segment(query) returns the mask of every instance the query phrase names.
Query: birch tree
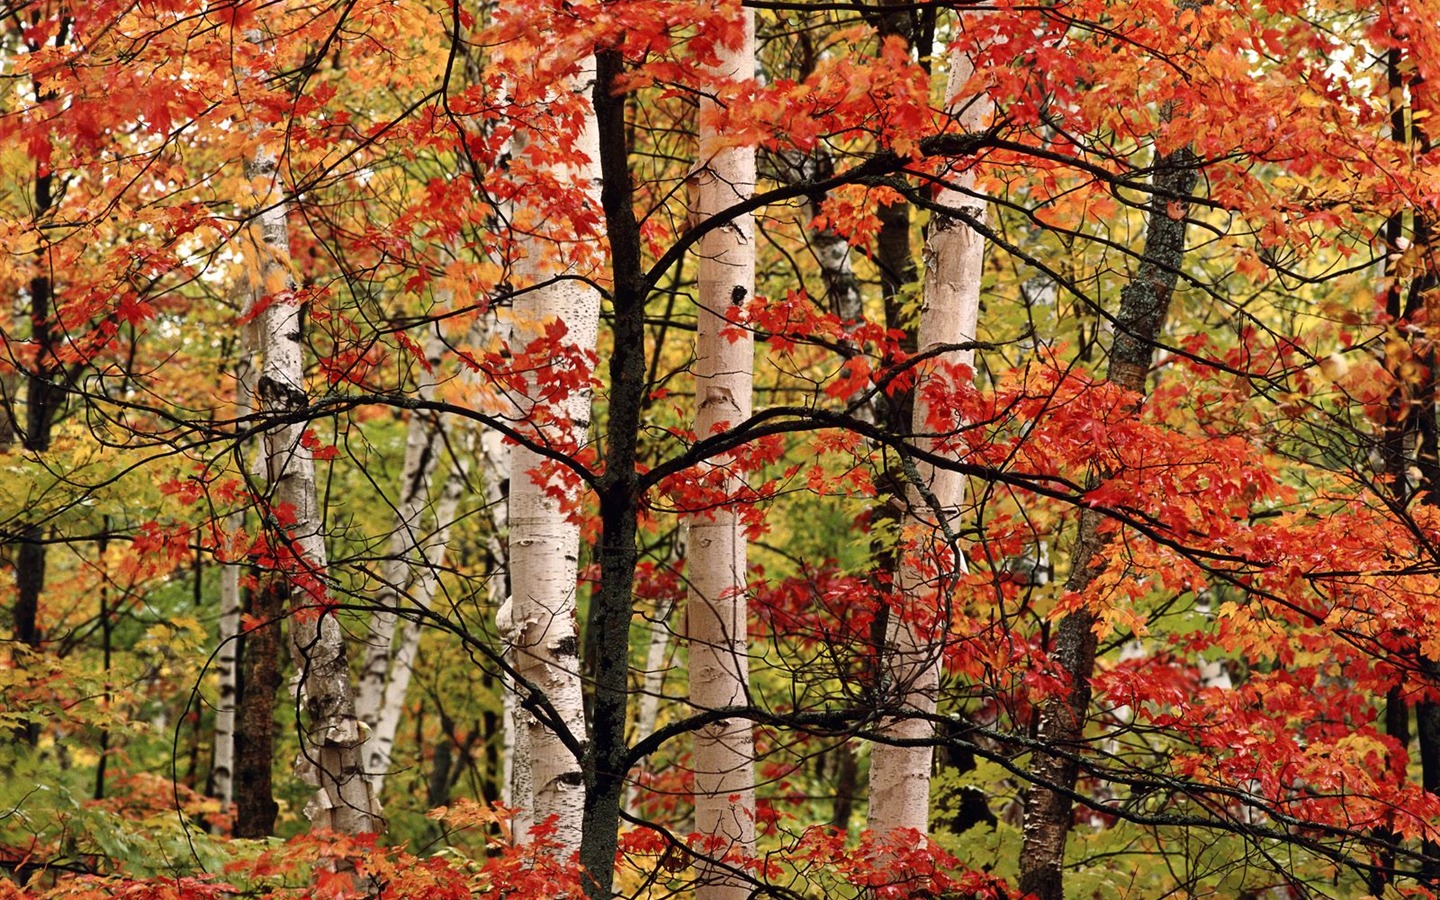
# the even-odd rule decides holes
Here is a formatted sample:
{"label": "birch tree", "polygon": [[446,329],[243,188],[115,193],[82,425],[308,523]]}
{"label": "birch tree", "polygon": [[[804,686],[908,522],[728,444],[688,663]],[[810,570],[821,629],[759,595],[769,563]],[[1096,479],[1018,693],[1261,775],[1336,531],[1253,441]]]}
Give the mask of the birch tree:
{"label": "birch tree", "polygon": [[[565,854],[580,847],[585,792],[577,745],[585,733],[576,608],[579,524],[573,513],[579,492],[568,490],[566,503],[550,488],[559,475],[554,464],[531,446],[516,444],[510,455],[509,554],[512,593],[508,616],[513,635],[525,742],[531,766],[532,797],[514,796],[515,803],[529,809],[536,825],[553,821],[554,839]],[[593,358],[598,332],[599,294],[581,279],[567,248],[540,233],[523,238],[517,271],[524,286],[514,303],[516,341],[522,346],[540,336],[547,319],[563,325],[565,346],[573,359]],[[520,420],[547,421],[530,434],[534,441],[573,452],[586,443],[590,420],[589,372],[565,372],[557,359],[526,374],[526,394],[515,399]],[[576,162],[557,166],[553,173],[559,183],[576,185],[584,202],[598,208],[598,134],[586,95],[595,79],[593,60],[584,60],[562,88],[586,108],[584,122],[575,140]],[[553,392],[552,381],[563,378],[574,385],[555,400],[541,401],[542,388]],[[533,715],[540,699],[546,707],[544,717]],[[533,688],[544,697],[527,696]]]}
{"label": "birch tree", "polygon": [[[372,730],[379,717],[386,685],[391,676],[397,609],[406,598],[416,563],[424,565],[426,537],[423,520],[432,503],[431,485],[442,454],[443,434],[441,424],[434,415],[417,410],[412,412],[407,424],[405,450],[397,497],[394,503],[394,521],[388,541],[375,599],[376,607],[369,624],[361,676],[356,698],[356,712],[363,723]],[[422,367],[415,393],[424,401],[433,401],[443,343],[438,335],[432,335],[424,347],[429,369]],[[366,758],[367,770],[376,775],[375,760]],[[411,560],[414,553],[419,553],[419,560]]]}
{"label": "birch tree", "polygon": [[[900,608],[891,611],[886,627],[882,681],[889,684],[894,712],[882,722],[881,731],[888,740],[876,743],[871,756],[869,826],[878,836],[904,829],[924,835],[928,827],[932,725],[927,717],[935,712],[940,673],[939,662],[950,593],[965,564],[955,536],[955,523],[965,499],[965,477],[957,471],[937,467],[916,461],[907,491],[908,512],[903,522],[905,549],[899,573]],[[970,217],[983,222],[984,212],[974,197],[975,177],[971,169],[957,169],[946,174],[925,246],[924,295],[917,348],[922,353],[975,340],[985,246],[981,235],[945,209],[964,209]],[[973,350],[952,350],[940,353],[919,378],[915,392],[912,427],[921,450],[941,449],[951,435],[935,433],[936,412],[925,398],[929,381],[957,378],[957,366],[971,366]],[[973,134],[984,127],[993,106],[985,95],[967,92],[975,72],[968,56],[958,48],[951,51],[947,88],[947,109],[961,131]]]}
{"label": "birch tree", "polygon": [[[298,698],[304,714],[297,772],[318,789],[305,807],[312,828],[355,834],[376,830],[374,802],[360,756],[362,733],[355,711],[347,651],[338,620],[324,608],[328,600],[324,525],[317,495],[313,454],[305,439],[308,400],[303,365],[303,319],[290,264],[287,206],[281,182],[279,160],[270,144],[261,142],[247,162],[245,174],[250,184],[254,221],[249,227],[249,242],[256,261],[252,269],[253,309],[258,310],[258,345],[262,358],[256,389],[260,413],[275,423],[264,433],[264,449],[268,497],[267,526],[279,565],[263,589],[285,593],[291,605],[291,651],[298,677]],[[248,37],[258,47],[264,43],[258,32]]]}
{"label": "birch tree", "polygon": [[[691,514],[687,546],[689,586],[685,623],[689,642],[690,703],[701,711],[748,704],[747,589],[746,541],[738,512],[732,505]],[[701,438],[742,422],[751,415],[754,342],[748,331],[738,338],[728,333],[728,311],[746,303],[754,292],[755,256],[753,216],[745,213],[706,233],[698,243],[698,324],[694,370],[696,390],[695,434]],[[751,721],[740,717],[705,725],[694,734],[695,826],[705,841],[696,890],[697,900],[737,900],[748,897],[751,889],[706,858],[753,857],[755,837],[754,747]],[[753,195],[756,177],[754,147],[724,147],[723,137],[706,121],[716,114],[714,94],[724,95],[728,85],[748,80],[754,64],[754,14],[735,5],[744,35],[735,47],[718,47],[719,64],[711,70],[713,90],[702,96],[700,107],[700,151],[704,161],[694,174],[695,221],[704,221]],[[740,485],[737,479],[723,475],[727,462],[722,456],[705,467],[720,470],[728,494]]]}
{"label": "birch tree", "polygon": [[[379,795],[392,764],[396,736],[405,708],[405,703],[422,635],[420,620],[407,618],[396,641],[393,633],[388,637],[395,642],[393,657],[381,682],[381,689],[373,708],[367,708],[361,719],[371,728],[364,746],[363,760],[375,795]],[[405,597],[417,611],[427,611],[432,607],[439,587],[438,574],[450,545],[452,527],[461,501],[466,495],[468,468],[463,459],[455,459],[452,463],[433,511],[435,531],[430,538],[417,545],[421,558],[407,574]],[[373,724],[364,718],[365,713],[373,716]]]}
{"label": "birch tree", "polygon": [[[236,723],[240,681],[240,636],[242,605],[241,583],[242,565],[237,559],[223,564],[221,574],[217,661],[218,687],[214,736],[214,758],[211,780],[211,793],[220,800],[222,813],[227,814],[233,801],[236,769]],[[237,421],[253,413],[254,376],[254,338],[253,327],[247,325],[240,341],[241,357],[236,369],[235,408]],[[225,521],[226,533],[235,534],[244,529],[245,513],[240,510],[230,514]],[[236,458],[243,461],[243,454],[237,453]]]}

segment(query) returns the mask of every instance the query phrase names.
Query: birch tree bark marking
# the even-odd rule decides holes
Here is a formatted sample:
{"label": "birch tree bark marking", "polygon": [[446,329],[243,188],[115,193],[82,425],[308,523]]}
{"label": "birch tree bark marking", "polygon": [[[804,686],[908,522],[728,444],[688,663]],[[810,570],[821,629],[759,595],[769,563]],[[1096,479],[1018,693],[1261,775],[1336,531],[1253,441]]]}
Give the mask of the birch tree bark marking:
{"label": "birch tree bark marking", "polygon": [[[233,802],[236,770],[236,729],[240,668],[239,648],[242,606],[241,579],[243,566],[239,560],[223,562],[221,574],[217,664],[219,682],[214,731],[214,754],[211,779],[211,792],[220,801],[222,816],[228,816]],[[235,409],[237,421],[253,414],[255,337],[253,327],[247,325],[240,339],[240,360],[236,368],[236,394]],[[244,528],[245,514],[243,509],[226,516],[225,533],[233,536]]]}

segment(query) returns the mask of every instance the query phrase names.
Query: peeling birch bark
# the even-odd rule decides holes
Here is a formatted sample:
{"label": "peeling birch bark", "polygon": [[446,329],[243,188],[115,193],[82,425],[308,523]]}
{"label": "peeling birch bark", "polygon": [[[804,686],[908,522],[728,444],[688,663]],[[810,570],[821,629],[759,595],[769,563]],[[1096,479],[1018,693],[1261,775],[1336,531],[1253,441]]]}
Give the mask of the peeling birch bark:
{"label": "peeling birch bark", "polygon": [[304,809],[312,827],[356,835],[377,830],[374,801],[360,761],[361,729],[355,712],[347,652],[339,622],[325,610],[327,556],[312,453],[302,440],[307,424],[302,417],[309,402],[303,372],[302,311],[296,298],[290,259],[286,201],[280,184],[279,161],[270,148],[262,144],[245,166],[257,219],[250,227],[257,260],[254,308],[259,309],[258,336],[262,362],[256,389],[260,412],[278,422],[264,433],[266,475],[271,511],[285,510],[293,522],[280,522],[269,512],[267,526],[284,559],[284,569],[271,575],[286,580],[291,604],[291,650],[298,676],[298,697],[303,713],[297,773],[318,789]]}

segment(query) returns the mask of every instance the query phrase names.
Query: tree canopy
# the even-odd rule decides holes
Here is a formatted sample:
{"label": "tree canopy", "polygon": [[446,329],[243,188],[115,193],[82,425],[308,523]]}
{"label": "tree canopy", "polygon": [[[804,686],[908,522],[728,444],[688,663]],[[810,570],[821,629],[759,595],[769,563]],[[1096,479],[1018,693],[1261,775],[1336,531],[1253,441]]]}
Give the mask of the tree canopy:
{"label": "tree canopy", "polygon": [[1440,8],[1433,3],[1179,0],[947,3],[876,0],[451,0],[93,0],[0,0],[0,603],[0,897],[281,896],[892,897],[1402,897],[1440,893],[1440,379],[1428,315],[1440,295],[1440,154],[1428,134],[1440,77]]}

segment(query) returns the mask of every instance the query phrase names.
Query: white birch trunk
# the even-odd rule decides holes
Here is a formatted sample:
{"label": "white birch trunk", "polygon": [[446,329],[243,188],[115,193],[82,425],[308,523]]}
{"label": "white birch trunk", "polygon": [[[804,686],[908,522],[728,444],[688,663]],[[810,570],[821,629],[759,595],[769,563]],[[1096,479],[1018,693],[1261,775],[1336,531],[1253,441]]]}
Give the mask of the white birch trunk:
{"label": "white birch trunk", "polygon": [[[687,549],[689,584],[686,623],[689,645],[690,703],[701,711],[748,703],[747,588],[746,541],[737,511],[731,507],[690,516]],[[695,362],[696,406],[695,433],[700,439],[751,415],[754,350],[749,332],[739,339],[723,336],[727,310],[750,300],[754,287],[755,255],[753,218],[747,214],[707,233],[699,242],[699,304]],[[755,851],[755,799],[753,734],[750,719],[739,717],[710,724],[696,732],[693,753],[696,828],[703,840],[696,884],[696,900],[743,900],[751,894],[746,882],[703,858],[752,858]],[[696,173],[696,220],[704,222],[753,194],[755,183],[755,148],[728,147],[715,152]],[[743,18],[745,38],[737,48],[717,47],[721,65],[711,73],[715,84],[748,79],[754,67],[754,14],[736,5],[736,13]],[[722,137],[702,124],[712,102],[708,95],[701,98],[701,154]]]}
{"label": "white birch trunk", "polygon": [[[451,438],[463,455],[452,460],[438,499],[433,503],[432,530],[423,527],[431,506],[430,485],[443,449],[445,432],[440,425],[417,413],[409,420],[400,495],[377,600],[377,611],[371,620],[357,713],[369,730],[362,756],[377,798],[392,765],[394,747],[423,630],[419,622],[408,620],[395,647],[396,613],[387,611],[405,603],[425,612],[431,609],[439,586],[438,573],[445,560],[458,507],[466,491],[470,457],[478,446],[480,471],[492,520],[490,547],[494,561],[489,581],[491,600],[497,607],[503,595],[505,506],[503,489],[508,461],[499,432],[484,431],[476,442],[473,430],[464,426]],[[422,399],[434,399],[445,345],[438,332],[427,342],[426,355],[433,369],[421,375],[417,392]],[[467,334],[467,344],[479,343],[507,330],[499,320],[479,319]]]}
{"label": "white birch trunk", "polygon": [[[888,738],[921,743],[933,737],[933,726],[926,717],[935,713],[940,676],[940,653],[955,579],[966,567],[960,548],[946,540],[965,500],[965,476],[917,462],[920,485],[909,485],[899,586],[903,609],[890,612],[884,657],[886,680],[905,711],[881,721],[881,730]],[[924,254],[924,295],[917,346],[922,353],[941,345],[974,341],[984,255],[984,239],[960,221],[937,212],[931,219]],[[928,746],[896,746],[880,742],[873,747],[870,772],[869,828],[880,838],[905,828],[923,835],[927,832],[932,749]],[[948,108],[966,132],[984,127],[990,115],[991,103],[983,96],[960,96],[974,72],[966,55],[952,50],[947,88]],[[963,189],[974,187],[974,175],[958,171],[947,178],[955,186],[941,192],[936,202],[951,208],[967,208],[978,218],[985,212]],[[951,377],[932,365],[921,373],[915,392],[913,427],[917,434],[933,433],[923,387],[928,379]],[[940,357],[944,362],[971,365],[973,351],[953,351]],[[928,636],[914,626],[916,618],[937,624],[940,634]],[[936,445],[935,439],[920,437],[915,443],[926,450]]]}
{"label": "white birch trunk", "polygon": [[[485,429],[479,436],[479,447],[486,504],[491,521],[488,543],[492,566],[487,587],[488,597],[499,618],[499,611],[507,606],[511,594],[508,555],[508,491],[510,452],[499,432]],[[512,841],[516,833],[527,834],[531,823],[526,812],[517,809],[517,797],[532,797],[528,751],[519,742],[519,716],[522,712],[516,703],[513,679],[502,673],[501,682],[502,706],[501,721],[502,733],[500,789],[502,806],[516,811],[516,817],[510,821]],[[514,645],[513,628],[508,624],[500,633],[508,648]],[[509,330],[503,321],[496,322],[504,340],[509,341]],[[516,662],[513,651],[507,649],[507,662],[513,666]]]}
{"label": "white birch trunk", "polygon": [[[241,566],[235,563],[225,563],[221,572],[218,669],[219,683],[214,732],[214,756],[211,779],[214,796],[220,801],[221,815],[228,817],[234,794],[235,736],[238,690],[238,638],[241,615],[240,586]],[[232,516],[227,518],[227,533],[239,527]]]}
{"label": "white birch trunk", "polygon": [[[308,422],[300,421],[277,423],[264,434],[264,446],[271,510],[290,510],[295,521],[287,526],[268,513],[271,536],[281,556],[281,570],[271,576],[287,580],[292,609],[291,648],[298,675],[298,693],[305,717],[301,727],[301,753],[296,767],[300,775],[318,788],[304,810],[313,828],[352,834],[371,832],[376,828],[373,799],[360,759],[361,729],[355,714],[346,647],[336,618],[316,608],[326,600],[327,556],[311,451],[301,441]],[[297,415],[309,405],[303,371],[302,310],[294,298],[285,201],[279,182],[278,160],[268,147],[261,146],[248,163],[246,172],[254,195],[257,221],[251,226],[255,236],[259,346],[264,358],[256,389],[263,414],[278,419]]]}
{"label": "white birch trunk", "polygon": [[[365,643],[365,654],[356,701],[356,714],[373,735],[366,743],[374,745],[373,732],[381,715],[392,671],[394,633],[397,620],[396,609],[409,598],[414,577],[413,554],[419,556],[422,568],[427,555],[422,520],[431,504],[431,484],[442,450],[443,436],[440,424],[427,412],[412,409],[407,426],[405,454],[394,512],[394,521],[381,568],[380,581]],[[435,391],[437,365],[444,345],[437,334],[426,342],[426,355],[433,368],[429,371],[421,370],[416,391],[422,400],[433,400]],[[374,767],[373,751],[367,747],[366,766],[377,792],[386,771]],[[446,523],[449,519],[437,519],[437,524]],[[389,752],[384,754],[387,766]]]}
{"label": "white birch trunk", "polygon": [[[242,608],[240,582],[244,566],[234,561],[222,563],[220,594],[219,644],[217,663],[219,684],[214,733],[214,756],[211,781],[213,794],[220,801],[222,817],[228,817],[234,797],[235,739],[239,677],[239,638]],[[253,412],[254,373],[253,362],[254,343],[253,330],[247,325],[241,341],[241,360],[237,367],[236,400],[236,418],[241,420]],[[245,516],[243,510],[230,514],[225,521],[225,534],[232,535],[244,528]]]}
{"label": "white birch trunk", "polygon": [[[586,733],[579,665],[579,643],[575,609],[580,526],[571,513],[579,501],[578,489],[567,509],[542,486],[557,474],[556,466],[529,448],[517,445],[511,450],[509,510],[509,559],[512,587],[510,616],[515,635],[513,653],[519,679],[542,692],[560,727],[553,731],[532,715],[522,715],[525,741],[531,766],[532,797],[514,797],[538,826],[553,819],[558,856],[567,857],[580,849],[585,791],[579,760],[561,738],[562,731],[582,742]],[[542,286],[519,294],[514,304],[516,339],[522,346],[541,333],[543,323],[554,318],[566,326],[565,343],[583,354],[593,354],[596,345],[600,295],[581,280],[555,278],[571,272],[558,258],[565,249],[539,236],[522,241],[525,256],[516,267],[524,282]],[[589,373],[551,409],[557,424],[541,429],[536,439],[560,448],[578,448],[585,444],[590,420]],[[593,113],[587,116],[576,147],[589,161],[560,168],[561,182],[583,181],[590,186],[586,202],[599,209],[598,128]],[[520,421],[536,421],[533,413],[540,388],[554,375],[543,369],[529,374],[527,396],[518,400]],[[587,99],[594,80],[594,63],[590,60],[565,88]],[[516,840],[527,841],[528,835],[517,829]]]}
{"label": "white birch trunk", "polygon": [[[371,732],[364,746],[364,762],[377,797],[391,766],[396,735],[405,709],[405,702],[423,630],[419,621],[412,619],[405,622],[394,658],[388,665]],[[465,494],[467,470],[463,460],[455,459],[435,508],[436,534],[421,549],[424,559],[409,591],[409,598],[417,609],[428,611],[432,606],[439,586],[438,575],[448,549],[451,530],[460,501]]]}
{"label": "white birch trunk", "polygon": [[[640,741],[652,734],[656,726],[666,676],[671,667],[668,660],[672,630],[671,620],[676,604],[672,599],[663,599],[657,606],[654,619],[650,625],[650,634],[637,714],[636,742]],[[625,809],[633,811],[639,802],[640,784],[632,781],[627,790]],[[646,767],[642,761],[641,768]]]}

